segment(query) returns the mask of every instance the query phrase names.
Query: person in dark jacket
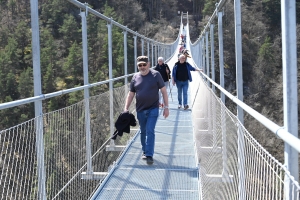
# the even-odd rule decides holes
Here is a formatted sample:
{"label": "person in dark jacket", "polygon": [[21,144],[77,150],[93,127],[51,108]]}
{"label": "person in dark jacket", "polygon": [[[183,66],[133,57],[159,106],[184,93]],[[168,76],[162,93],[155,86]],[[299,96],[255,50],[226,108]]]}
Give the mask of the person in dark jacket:
{"label": "person in dark jacket", "polygon": [[[186,61],[186,56],[182,54],[179,56],[179,60],[175,65],[172,71],[172,84],[174,85],[176,84],[178,92],[178,103],[179,101],[178,109],[180,109],[183,103],[184,106],[184,110],[188,109],[189,107],[187,103],[187,93],[189,85],[189,81],[190,83],[192,81],[192,77],[190,71],[203,71],[199,69],[197,69],[192,66],[187,62]],[[183,102],[182,101],[182,95],[183,97]]]}
{"label": "person in dark jacket", "polygon": [[[154,69],[155,70],[159,72],[160,72],[161,75],[163,79],[165,84],[166,90],[168,90],[169,84],[170,74],[171,72],[167,64],[164,63],[164,59],[163,57],[159,57],[158,59],[158,63]],[[159,93],[159,107],[164,107],[163,101],[162,98],[162,94],[160,90]]]}

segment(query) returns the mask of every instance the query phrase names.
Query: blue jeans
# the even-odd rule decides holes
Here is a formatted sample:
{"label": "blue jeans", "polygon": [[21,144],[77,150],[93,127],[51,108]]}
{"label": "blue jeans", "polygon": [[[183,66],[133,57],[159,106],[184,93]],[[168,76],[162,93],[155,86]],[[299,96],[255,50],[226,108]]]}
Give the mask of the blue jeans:
{"label": "blue jeans", "polygon": [[176,84],[178,92],[178,99],[179,105],[182,105],[182,94],[183,96],[183,105],[187,105],[187,93],[189,85],[189,81],[188,83],[189,80],[185,81],[180,81],[176,80]]}
{"label": "blue jeans", "polygon": [[159,109],[157,108],[152,108],[154,109],[150,109],[137,112],[137,117],[140,125],[141,133],[141,139],[142,151],[146,153],[144,155],[153,157],[154,151],[155,137],[155,133],[154,131],[155,127],[158,117],[159,113]]}

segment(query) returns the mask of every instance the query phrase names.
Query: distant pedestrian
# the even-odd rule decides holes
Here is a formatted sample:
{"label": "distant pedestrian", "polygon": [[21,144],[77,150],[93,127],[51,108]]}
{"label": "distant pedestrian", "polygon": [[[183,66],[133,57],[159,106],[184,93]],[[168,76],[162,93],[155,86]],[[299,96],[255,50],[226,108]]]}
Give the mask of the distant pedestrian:
{"label": "distant pedestrian", "polygon": [[[163,79],[165,84],[166,90],[168,90],[169,84],[170,74],[171,72],[168,65],[164,63],[164,59],[163,57],[159,57],[158,59],[158,63],[155,67],[154,70],[157,70],[161,75]],[[160,90],[159,95],[159,107],[164,107],[164,105],[162,99],[162,94]]]}
{"label": "distant pedestrian", "polygon": [[[190,71],[203,71],[199,69],[197,69],[192,66],[187,62],[186,61],[186,56],[182,54],[179,56],[179,60],[175,65],[172,71],[172,82],[174,86],[176,84],[178,92],[178,100],[179,104],[178,105],[178,109],[180,109],[184,104],[184,110],[188,109],[189,107],[187,101],[187,93],[189,85],[189,81],[190,83],[192,81],[192,77]],[[183,103],[182,100],[182,95],[183,97]]]}
{"label": "distant pedestrian", "polygon": [[169,115],[168,104],[168,99],[167,92],[164,81],[161,76],[159,72],[150,68],[150,64],[147,56],[139,56],[137,59],[138,71],[132,78],[130,85],[130,90],[128,94],[126,99],[124,111],[128,111],[128,109],[135,95],[136,101],[136,110],[141,132],[140,139],[141,137],[142,152],[142,159],[146,159],[148,165],[153,164],[153,159],[155,139],[155,126],[158,118],[159,112],[158,104],[159,100],[158,91],[161,90],[163,96],[164,102],[164,108],[163,115],[166,119]]}
{"label": "distant pedestrian", "polygon": [[183,47],[182,45],[179,49],[179,53],[181,53],[185,48],[185,43]]}

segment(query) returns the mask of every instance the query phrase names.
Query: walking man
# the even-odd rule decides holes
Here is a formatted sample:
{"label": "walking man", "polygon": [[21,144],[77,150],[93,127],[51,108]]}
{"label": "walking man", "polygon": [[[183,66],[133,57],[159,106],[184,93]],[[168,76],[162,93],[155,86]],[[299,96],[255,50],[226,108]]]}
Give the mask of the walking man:
{"label": "walking man", "polygon": [[143,154],[142,153],[142,158],[146,160],[149,165],[153,164],[153,159],[155,140],[155,134],[154,130],[158,118],[159,110],[159,100],[158,91],[161,90],[163,96],[164,102],[164,106],[163,115],[166,119],[169,115],[168,102],[167,92],[164,81],[161,76],[159,72],[150,68],[150,64],[147,56],[139,56],[137,59],[137,64],[139,72],[136,73],[133,77],[130,84],[130,90],[128,94],[126,99],[124,111],[128,111],[128,109],[135,95],[136,101],[136,105],[137,117],[140,125],[141,133],[141,142]]}
{"label": "walking man", "polygon": [[[158,71],[161,75],[164,81],[164,82],[166,89],[167,90],[168,90],[169,84],[169,79],[171,71],[170,70],[167,64],[164,63],[164,59],[163,57],[159,57],[158,59],[158,63],[154,69],[154,70]],[[159,107],[164,107],[162,95],[161,90],[159,93]]]}
{"label": "walking man", "polygon": [[[187,101],[187,93],[189,85],[189,81],[190,83],[192,80],[191,72],[189,71],[203,71],[199,69],[197,69],[192,66],[187,62],[186,61],[186,56],[182,54],[179,56],[179,60],[175,65],[172,72],[172,84],[174,85],[176,84],[178,92],[178,104],[179,102],[178,108],[179,110],[182,106],[182,102],[184,106],[184,110],[188,109],[189,107]],[[183,97],[183,103],[182,100],[182,95]]]}

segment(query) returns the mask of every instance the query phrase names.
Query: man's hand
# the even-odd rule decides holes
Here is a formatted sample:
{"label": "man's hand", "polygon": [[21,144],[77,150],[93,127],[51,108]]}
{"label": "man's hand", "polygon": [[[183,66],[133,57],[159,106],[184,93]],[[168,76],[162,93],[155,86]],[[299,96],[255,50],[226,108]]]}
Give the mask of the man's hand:
{"label": "man's hand", "polygon": [[169,109],[168,108],[164,108],[163,115],[166,119],[169,115]]}
{"label": "man's hand", "polygon": [[169,111],[168,104],[169,106],[168,101],[168,97],[166,88],[165,85],[162,89],[161,87],[161,90],[164,102],[165,107],[164,108],[163,115],[166,119],[169,115]]}

